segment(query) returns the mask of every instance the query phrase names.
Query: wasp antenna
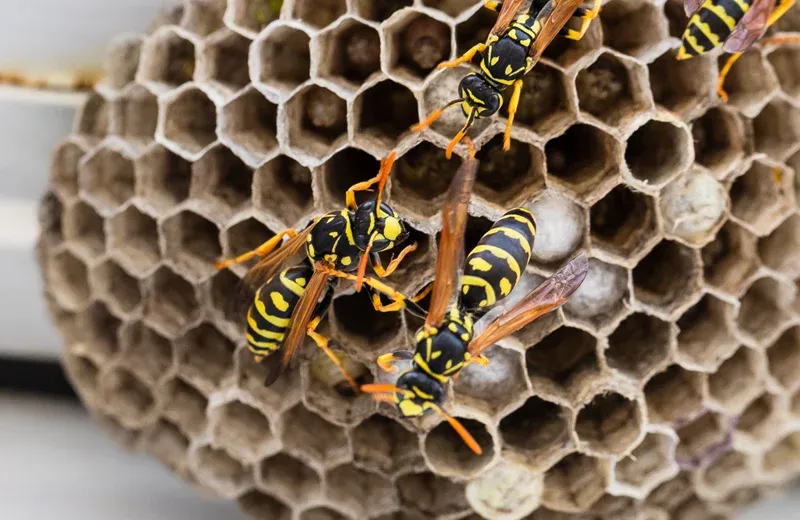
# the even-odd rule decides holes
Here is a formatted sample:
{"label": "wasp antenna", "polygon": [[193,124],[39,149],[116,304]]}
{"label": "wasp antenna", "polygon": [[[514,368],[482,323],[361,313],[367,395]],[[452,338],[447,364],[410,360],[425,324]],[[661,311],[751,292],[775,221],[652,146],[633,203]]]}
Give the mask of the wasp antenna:
{"label": "wasp antenna", "polygon": [[411,130],[414,132],[419,132],[429,127],[437,120],[441,117],[444,111],[466,100],[463,98],[459,98],[448,103],[444,106],[431,112],[425,119],[416,124],[412,125]]}
{"label": "wasp antenna", "polygon": [[377,394],[398,393],[404,394],[406,391],[394,385],[388,384],[379,384],[371,383],[361,385],[361,391],[365,393],[373,394]]}
{"label": "wasp antenna", "polygon": [[355,284],[355,288],[356,292],[360,292],[366,274],[366,270],[367,264],[369,260],[369,256],[372,248],[375,235],[373,234],[370,238],[370,240],[360,260],[357,273],[357,278]]}
{"label": "wasp antenna", "polygon": [[383,192],[394,163],[396,156],[396,152],[394,149],[389,155],[382,160],[378,177],[378,186],[376,198],[375,210],[376,216],[380,206]]}
{"label": "wasp antenna", "polygon": [[453,151],[456,145],[460,142],[474,122],[476,110],[472,108],[466,121],[465,124],[462,128],[451,141],[448,146],[445,154],[447,159],[450,159]]}
{"label": "wasp antenna", "polygon": [[432,409],[446,419],[450,425],[459,435],[465,443],[475,454],[480,455],[482,454],[482,450],[480,446],[474,438],[458,420],[448,414],[437,405],[431,403],[427,403],[428,407]]}

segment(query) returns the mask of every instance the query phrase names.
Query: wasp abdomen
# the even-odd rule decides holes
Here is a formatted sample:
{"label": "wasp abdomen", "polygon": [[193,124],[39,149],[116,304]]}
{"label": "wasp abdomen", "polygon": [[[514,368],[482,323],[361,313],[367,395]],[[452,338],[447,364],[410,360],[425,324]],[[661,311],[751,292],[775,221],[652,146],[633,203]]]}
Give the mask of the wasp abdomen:
{"label": "wasp abdomen", "polygon": [[683,43],[678,55],[682,58],[701,55],[706,53],[723,44],[751,6],[754,0],[706,0],[701,7],[691,18],[683,35]]}
{"label": "wasp abdomen", "polygon": [[536,232],[534,216],[527,210],[520,207],[509,211],[499,219],[483,237],[467,257],[461,282],[461,305],[468,311],[482,310],[491,306],[508,295],[518,282],[522,273],[529,262]]}

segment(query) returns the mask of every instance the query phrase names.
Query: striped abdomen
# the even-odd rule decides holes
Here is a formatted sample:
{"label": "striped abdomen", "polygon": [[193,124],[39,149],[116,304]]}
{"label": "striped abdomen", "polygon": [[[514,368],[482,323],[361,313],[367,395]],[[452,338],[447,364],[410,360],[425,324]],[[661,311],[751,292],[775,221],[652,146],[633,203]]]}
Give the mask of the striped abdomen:
{"label": "striped abdomen", "polygon": [[481,239],[478,244],[467,256],[461,281],[461,306],[468,311],[484,310],[509,294],[519,280],[529,261],[536,231],[534,216],[527,210],[518,208],[509,211],[499,219]]}
{"label": "striped abdomen", "polygon": [[735,27],[742,19],[751,6],[754,0],[705,0],[701,7],[691,18],[683,35],[681,48],[678,55],[679,60],[704,54],[723,44],[731,34]]}

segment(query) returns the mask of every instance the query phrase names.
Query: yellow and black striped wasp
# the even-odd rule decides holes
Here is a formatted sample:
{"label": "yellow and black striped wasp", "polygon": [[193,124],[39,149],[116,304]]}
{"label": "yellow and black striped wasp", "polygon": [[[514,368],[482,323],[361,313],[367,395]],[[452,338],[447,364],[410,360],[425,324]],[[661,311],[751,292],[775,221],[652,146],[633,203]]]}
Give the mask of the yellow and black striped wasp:
{"label": "yellow and black striped wasp", "polygon": [[[545,314],[558,308],[582,283],[588,271],[588,260],[584,254],[579,254],[517,303],[507,308],[495,305],[509,295],[520,279],[530,257],[536,232],[534,216],[524,208],[510,209],[486,232],[464,261],[464,237],[472,188],[477,169],[477,161],[472,157],[458,169],[448,191],[442,214],[442,228],[430,302],[423,327],[415,334],[415,351],[401,351],[380,356],[376,364],[385,371],[394,371],[393,362],[401,360],[411,360],[411,367],[399,375],[395,384],[368,384],[361,387],[362,391],[374,394],[376,399],[395,404],[404,417],[420,416],[432,410],[443,415],[474,452],[481,454],[481,447],[458,421],[443,411],[441,407],[446,394],[445,385],[469,363],[489,364],[482,351]],[[374,305],[381,310],[400,310],[408,301],[400,298],[383,307],[379,295],[373,292]]]}
{"label": "yellow and black striped wasp", "polygon": [[[246,341],[257,362],[267,359],[273,360],[264,385],[272,384],[289,365],[304,337],[308,335],[339,368],[357,393],[358,385],[345,369],[338,357],[329,347],[329,340],[315,330],[332,302],[335,281],[347,274],[356,281],[358,291],[364,282],[392,298],[403,297],[377,280],[365,275],[367,264],[371,261],[378,277],[390,276],[405,256],[416,249],[416,244],[407,245],[384,269],[378,253],[392,249],[409,237],[405,225],[390,207],[380,200],[395,158],[394,152],[381,162],[380,171],[374,178],[354,185],[346,192],[346,209],[331,212],[317,218],[301,232],[288,229],[276,235],[257,248],[234,258],[216,262],[215,266],[220,269],[261,256],[260,261],[246,273],[242,286],[253,293],[246,315]],[[377,197],[357,205],[355,192],[369,190],[377,184]],[[305,246],[306,257],[301,264],[282,270],[283,264],[298,253]],[[284,235],[290,238],[281,245]],[[282,356],[272,355],[281,350]]]}
{"label": "yellow and black striped wasp", "polygon": [[[445,109],[460,105],[467,122],[447,146],[446,155],[449,159],[454,148],[467,132],[476,119],[492,117],[503,105],[503,91],[509,87],[513,88],[508,110],[509,115],[504,138],[504,150],[509,150],[511,129],[518,106],[523,84],[523,76],[532,69],[554,38],[559,35],[575,40],[582,39],[591,21],[599,13],[601,0],[592,0],[594,4],[591,10],[580,7],[584,0],[491,0],[486,2],[485,7],[498,12],[498,17],[485,43],[477,44],[456,60],[439,64],[439,69],[453,67],[472,60],[476,53],[481,53],[480,72],[470,73],[461,80],[458,90],[459,97],[433,112],[424,120],[412,127],[415,132],[428,127],[439,118]],[[581,21],[580,30],[567,29],[566,24],[574,17],[579,17]]]}
{"label": "yellow and black striped wasp", "polygon": [[732,53],[721,70],[717,86],[717,93],[723,101],[727,101],[728,97],[724,87],[725,80],[734,64],[744,52],[763,35],[767,28],[773,25],[795,4],[796,0],[684,0],[685,13],[691,17],[682,37],[682,44],[677,55],[678,61],[705,54],[716,48],[721,47],[727,52]]}

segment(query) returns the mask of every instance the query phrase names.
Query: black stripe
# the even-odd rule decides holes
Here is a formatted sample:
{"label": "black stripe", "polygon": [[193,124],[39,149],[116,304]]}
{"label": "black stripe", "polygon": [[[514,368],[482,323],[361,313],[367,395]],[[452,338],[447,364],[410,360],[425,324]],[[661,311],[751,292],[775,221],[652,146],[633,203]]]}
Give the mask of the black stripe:
{"label": "black stripe", "polygon": [[[712,43],[699,28],[693,22],[688,29],[689,33],[694,37],[699,46],[703,49],[703,54],[710,51],[715,47]],[[694,51],[693,47],[687,44],[687,49]]]}
{"label": "black stripe", "polygon": [[0,389],[16,392],[21,392],[47,396],[53,396],[77,401],[77,396],[67,379],[62,366],[59,362],[26,360],[14,358],[0,358]]}

